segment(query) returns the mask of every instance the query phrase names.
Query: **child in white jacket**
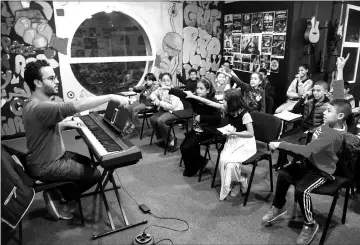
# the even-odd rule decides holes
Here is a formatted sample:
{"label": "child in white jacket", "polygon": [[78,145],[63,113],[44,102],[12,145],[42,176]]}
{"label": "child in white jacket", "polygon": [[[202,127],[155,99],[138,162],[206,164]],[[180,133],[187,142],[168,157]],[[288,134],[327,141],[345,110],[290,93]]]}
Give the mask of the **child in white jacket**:
{"label": "child in white jacket", "polygon": [[[169,95],[169,90],[160,88],[156,89],[150,96],[151,100],[153,101],[154,105],[158,107],[158,112],[153,115],[150,119],[151,124],[154,130],[156,136],[160,141],[155,144],[161,147],[165,147],[169,130],[171,129],[166,123],[179,118],[172,112],[179,110],[184,110],[183,104],[179,98],[173,95]],[[160,76],[161,83],[165,86],[168,87],[172,86],[172,77],[170,73],[162,73]],[[169,143],[169,147],[168,151],[172,152],[176,152],[177,139],[170,134]]]}

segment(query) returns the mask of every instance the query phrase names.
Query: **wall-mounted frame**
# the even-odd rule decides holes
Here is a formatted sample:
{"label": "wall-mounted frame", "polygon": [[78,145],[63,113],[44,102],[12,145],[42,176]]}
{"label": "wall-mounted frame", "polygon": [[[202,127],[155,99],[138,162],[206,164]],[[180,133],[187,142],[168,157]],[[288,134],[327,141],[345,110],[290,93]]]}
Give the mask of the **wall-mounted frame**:
{"label": "wall-mounted frame", "polygon": [[345,20],[344,25],[344,30],[342,40],[341,56],[344,57],[350,52],[350,57],[344,70],[344,80],[350,83],[355,83],[357,75],[359,62],[360,50],[360,7],[358,6],[348,4],[346,10]]}

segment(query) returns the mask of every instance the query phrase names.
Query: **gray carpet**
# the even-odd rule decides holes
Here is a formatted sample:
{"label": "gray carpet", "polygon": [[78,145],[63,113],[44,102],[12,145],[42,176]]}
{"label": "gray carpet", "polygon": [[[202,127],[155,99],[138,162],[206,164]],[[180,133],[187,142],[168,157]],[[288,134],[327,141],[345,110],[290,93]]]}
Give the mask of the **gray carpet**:
{"label": "gray carpet", "polygon": [[[207,172],[203,176],[203,181],[199,183],[196,177],[182,177],[183,167],[179,167],[180,151],[163,156],[163,151],[155,145],[149,146],[149,133],[140,141],[137,135],[130,140],[142,150],[143,158],[138,164],[119,169],[117,173],[123,186],[120,190],[120,195],[126,212],[131,223],[147,219],[147,224],[119,232],[96,240],[92,240],[92,235],[109,229],[109,224],[103,203],[100,196],[83,198],[82,202],[85,219],[85,227],[80,226],[80,221],[77,214],[73,220],[67,221],[53,221],[46,212],[43,199],[41,194],[37,194],[32,206],[24,218],[23,225],[24,244],[131,244],[134,237],[141,232],[147,225],[160,225],[178,229],[187,228],[184,223],[172,220],[160,220],[148,214],[142,214],[137,205],[123,190],[127,190],[137,202],[146,204],[155,215],[177,217],[186,220],[190,227],[188,231],[182,232],[173,231],[155,227],[148,228],[147,232],[153,235],[156,241],[169,237],[176,244],[295,244],[296,239],[301,230],[302,220],[299,208],[294,208],[293,193],[293,187],[289,189],[287,206],[288,214],[268,228],[261,224],[261,217],[269,210],[273,196],[270,192],[268,164],[264,162],[260,163],[256,171],[247,206],[243,207],[243,197],[230,198],[222,203],[219,199],[219,186],[213,189],[210,187],[211,179],[210,175],[215,166],[216,153],[212,146],[211,154],[213,163],[208,163]],[[344,193],[338,201],[325,244],[360,244],[360,198],[349,201],[346,225],[341,224],[341,218],[344,197]],[[320,229],[312,244],[318,244],[332,199],[328,197],[312,195],[316,219],[320,225]],[[68,150],[76,151],[87,155],[88,151],[82,140],[74,140],[75,131],[66,131],[63,136]],[[108,192],[107,195],[116,226],[120,226],[124,223],[120,215],[120,211],[113,193]],[[24,149],[24,139],[6,142],[6,144],[19,149]],[[183,130],[177,130],[180,143],[183,138]],[[277,172],[274,170],[274,185],[276,185]],[[250,168],[245,167],[245,172],[250,172]],[[160,244],[170,244],[167,240]],[[12,240],[9,244],[18,244]],[[278,156],[274,155],[275,161]]]}

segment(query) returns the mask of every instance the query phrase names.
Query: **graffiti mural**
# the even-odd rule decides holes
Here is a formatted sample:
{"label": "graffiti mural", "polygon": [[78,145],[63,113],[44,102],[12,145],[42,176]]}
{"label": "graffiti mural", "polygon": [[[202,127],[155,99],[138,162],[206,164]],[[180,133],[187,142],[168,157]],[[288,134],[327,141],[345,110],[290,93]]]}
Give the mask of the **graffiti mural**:
{"label": "graffiti mural", "polygon": [[1,6],[1,95],[1,138],[6,139],[24,136],[24,129],[22,121],[22,107],[27,98],[31,95],[30,89],[24,80],[24,69],[27,63],[39,59],[44,59],[48,61],[59,78],[59,97],[53,98],[58,101],[62,100],[61,85],[57,52],[66,54],[67,39],[58,38],[55,33],[55,27],[52,2],[18,1],[2,1]]}
{"label": "graffiti mural", "polygon": [[223,2],[217,1],[187,1],[183,3],[183,12],[184,16],[183,21],[184,28],[183,29],[183,71],[185,74],[187,80],[188,76],[188,71],[192,68],[197,69],[199,77],[204,77],[214,82],[215,78],[215,73],[219,68],[222,56],[221,57],[222,19],[222,14]]}
{"label": "graffiti mural", "polygon": [[182,17],[179,13],[179,8],[181,8],[181,4],[172,3],[168,9],[168,16],[171,27],[171,31],[165,34],[162,40],[162,49],[159,55],[157,52],[155,63],[155,67],[158,68],[157,71],[154,72],[158,77],[160,73],[169,72],[173,77],[173,81],[177,80],[176,79],[176,70],[180,69],[181,65],[182,40],[182,36],[177,31],[175,27],[174,21],[181,21]]}

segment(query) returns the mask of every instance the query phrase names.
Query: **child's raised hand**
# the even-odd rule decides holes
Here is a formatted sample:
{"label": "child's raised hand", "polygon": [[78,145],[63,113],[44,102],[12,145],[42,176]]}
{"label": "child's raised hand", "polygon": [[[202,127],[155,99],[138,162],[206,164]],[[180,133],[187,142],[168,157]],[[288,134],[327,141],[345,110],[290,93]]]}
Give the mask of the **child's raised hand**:
{"label": "child's raised hand", "polygon": [[342,57],[338,57],[337,59],[336,66],[337,64],[337,69],[343,69],[348,59],[349,59],[350,53],[348,53],[346,58]]}

